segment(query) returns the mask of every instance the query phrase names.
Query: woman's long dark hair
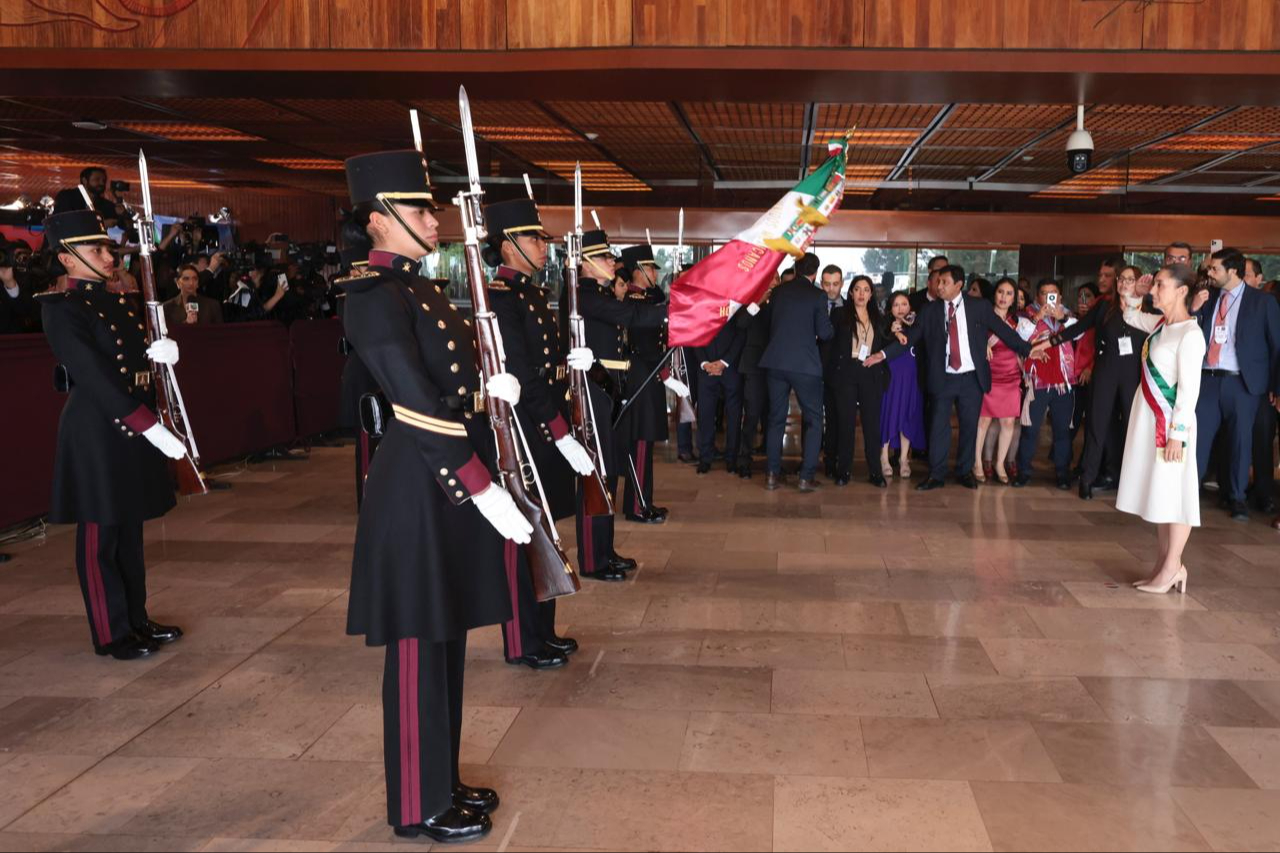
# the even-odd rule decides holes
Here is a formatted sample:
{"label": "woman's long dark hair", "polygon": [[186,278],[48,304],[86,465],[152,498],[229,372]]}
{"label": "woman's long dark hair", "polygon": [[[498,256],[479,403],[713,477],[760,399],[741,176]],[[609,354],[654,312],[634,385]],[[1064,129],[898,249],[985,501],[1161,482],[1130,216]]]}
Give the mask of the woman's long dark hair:
{"label": "woman's long dark hair", "polygon": [[881,312],[874,294],[874,284],[869,276],[859,275],[852,279],[848,293],[849,297],[846,303],[846,309],[856,333],[860,321],[856,307],[853,300],[853,290],[859,281],[865,281],[871,292],[871,297],[867,305],[868,318],[873,334],[877,331],[883,331],[882,318]]}
{"label": "woman's long dark hair", "polygon": [[1012,327],[1017,328],[1017,297],[1019,292],[1019,288],[1016,281],[1007,275],[997,280],[991,290],[990,299],[994,307],[996,303],[996,296],[1001,285],[1008,283],[1013,291],[1013,301],[1009,307],[1004,318],[1005,322]]}

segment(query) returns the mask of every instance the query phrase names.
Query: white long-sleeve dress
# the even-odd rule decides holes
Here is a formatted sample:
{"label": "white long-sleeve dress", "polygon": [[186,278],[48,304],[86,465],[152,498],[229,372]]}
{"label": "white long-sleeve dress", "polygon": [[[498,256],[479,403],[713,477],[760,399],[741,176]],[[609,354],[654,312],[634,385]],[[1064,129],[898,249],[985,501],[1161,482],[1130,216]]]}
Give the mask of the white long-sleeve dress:
{"label": "white long-sleeve dress", "polygon": [[1157,419],[1140,386],[1132,404],[1116,504],[1118,510],[1139,515],[1148,522],[1200,525],[1199,482],[1196,458],[1196,409],[1206,348],[1204,333],[1195,319],[1161,325],[1162,318],[1127,306],[1124,315],[1126,324],[1150,333],[1160,330],[1149,342],[1149,355],[1155,370],[1177,394],[1166,427],[1166,438],[1184,443],[1183,461],[1176,463],[1165,462],[1163,450],[1156,447]]}

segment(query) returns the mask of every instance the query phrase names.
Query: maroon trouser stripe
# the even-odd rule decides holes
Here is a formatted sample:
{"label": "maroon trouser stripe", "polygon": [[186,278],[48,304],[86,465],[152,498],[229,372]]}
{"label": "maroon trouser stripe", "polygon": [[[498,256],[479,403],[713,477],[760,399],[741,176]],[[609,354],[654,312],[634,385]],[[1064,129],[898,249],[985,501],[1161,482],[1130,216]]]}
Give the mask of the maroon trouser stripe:
{"label": "maroon trouser stripe", "polygon": [[504,630],[506,634],[507,649],[511,658],[518,658],[523,656],[521,636],[519,591],[517,574],[518,566],[516,543],[509,539],[504,541],[504,560],[512,612],[512,618],[504,624]]}
{"label": "maroon trouser stripe", "polygon": [[85,550],[84,559],[92,623],[100,646],[109,645],[112,641],[110,620],[98,551],[99,547],[99,527],[97,523],[85,523]]}
{"label": "maroon trouser stripe", "polygon": [[400,748],[401,813],[402,825],[406,826],[422,822],[420,760],[420,745],[418,691],[419,687],[418,666],[418,640],[413,638],[399,640],[400,718]]}
{"label": "maroon trouser stripe", "polygon": [[635,446],[635,456],[636,470],[635,474],[636,486],[634,513],[638,515],[642,513],[642,493],[645,487],[645,476],[648,448],[648,441],[638,441]]}

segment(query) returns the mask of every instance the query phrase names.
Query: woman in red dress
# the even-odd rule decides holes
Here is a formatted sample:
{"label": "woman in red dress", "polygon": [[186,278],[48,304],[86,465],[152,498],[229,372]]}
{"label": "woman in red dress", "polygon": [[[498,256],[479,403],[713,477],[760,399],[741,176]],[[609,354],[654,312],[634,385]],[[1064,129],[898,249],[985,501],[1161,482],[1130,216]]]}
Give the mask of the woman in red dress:
{"label": "woman in red dress", "polygon": [[[1021,395],[1022,373],[1018,356],[991,334],[988,341],[988,351],[992,376],[992,389],[984,396],[977,436],[977,450],[974,477],[980,481],[985,481],[985,473],[982,467],[982,450],[993,419],[999,422],[999,437],[994,462],[994,474],[1001,483],[1007,484],[1010,478],[1005,466],[1014,437],[1018,431],[1018,421],[1021,411]],[[996,314],[1016,329],[1016,313],[1014,307],[1017,296],[1016,282],[1009,278],[1002,278],[996,285],[994,298]]]}

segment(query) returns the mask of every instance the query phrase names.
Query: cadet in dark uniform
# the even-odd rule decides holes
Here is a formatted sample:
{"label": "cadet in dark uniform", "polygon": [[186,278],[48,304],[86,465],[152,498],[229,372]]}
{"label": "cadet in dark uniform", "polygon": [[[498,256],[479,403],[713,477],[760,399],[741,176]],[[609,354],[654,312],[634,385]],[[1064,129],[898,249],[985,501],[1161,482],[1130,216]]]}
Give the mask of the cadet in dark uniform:
{"label": "cadet in dark uniform", "polygon": [[[583,233],[582,264],[579,277],[579,309],[584,321],[586,344],[595,359],[588,385],[592,398],[600,444],[605,457],[606,486],[615,496],[619,472],[627,463],[611,425],[614,402],[620,398],[629,365],[626,340],[629,328],[661,329],[666,317],[665,306],[648,304],[638,301],[619,301],[614,297],[613,286],[616,262],[605,231],[594,230]],[[579,573],[583,577],[609,581],[623,581],[626,571],[636,568],[636,561],[619,556],[614,549],[615,515],[590,517],[585,515],[580,491],[577,497],[577,530]],[[568,307],[567,291],[562,290],[560,299],[562,335],[567,339]]]}
{"label": "cadet in dark uniform", "polygon": [[[689,389],[663,371],[663,381],[640,386],[665,355],[664,328],[645,328],[632,326],[628,331],[630,350],[630,367],[626,376],[624,398],[633,401],[618,428],[618,436],[622,443],[620,464],[624,469],[623,509],[627,520],[643,523],[662,523],[667,519],[667,509],[653,505],[653,443],[668,440],[669,432],[664,384],[681,396],[689,396]],[[654,278],[656,266],[651,246],[644,244],[626,248],[621,254],[621,262],[630,284],[626,300],[666,308],[666,296]]]}
{"label": "cadet in dark uniform", "polygon": [[[355,474],[357,510],[362,506],[365,482],[372,459],[382,434],[380,429],[373,433],[378,424],[366,422],[373,420],[373,407],[378,406],[377,385],[369,370],[360,359],[349,339],[345,335],[340,341],[340,349],[346,358],[341,379],[340,402],[340,428],[353,431],[356,438],[355,457]],[[341,264],[349,273],[333,282],[340,290],[336,298],[338,319],[344,320],[346,297],[341,288],[357,279],[374,274],[368,271],[367,238],[360,227],[352,221],[343,225],[343,247],[340,252]]]}
{"label": "cadet in dark uniform", "polygon": [[186,447],[157,420],[150,363],[177,363],[177,344],[166,338],[148,347],[140,307],[124,296],[107,292],[105,283],[115,264],[101,218],[96,212],[85,210],[52,215],[44,220],[46,242],[67,275],[67,290],[40,296],[45,332],[55,356],[69,374],[71,391],[59,421],[50,521],[77,524],[77,569],[96,653],[125,661],[146,656],[183,635],[179,628],[154,624],[147,614],[142,522],[162,516],[175,505],[171,475],[165,458],[182,459]]}
{"label": "cadet in dark uniform", "polygon": [[[562,344],[555,313],[551,310],[548,291],[532,278],[545,266],[549,236],[544,230],[535,203],[525,198],[489,205],[484,212],[488,237],[484,261],[498,271],[489,286],[492,309],[499,322],[507,369],[521,382],[521,403],[515,410],[546,498],[545,510],[556,520],[574,515],[576,476],[592,472],[592,460],[571,433],[564,415],[568,391],[566,358],[571,355]],[[513,618],[503,629],[506,662],[541,669],[562,666],[579,645],[571,638],[559,638],[555,632],[556,601],[537,602],[527,561],[522,554],[507,563],[508,585],[512,596]],[[592,357],[589,350],[577,354],[578,369],[590,368]]]}
{"label": "cadet in dark uniform", "polygon": [[[494,481],[494,440],[483,410],[473,330],[440,287],[421,276],[417,257],[436,250],[437,234],[434,205],[420,154],[412,150],[375,153],[348,159],[346,169],[355,220],[369,237],[369,275],[346,283],[345,332],[395,412],[370,469],[356,534],[347,633],[365,636],[367,645],[386,645],[383,691],[385,765],[389,821],[400,837],[426,836],[436,842],[473,840],[492,829],[488,814],[499,805],[495,791],[462,785],[458,774],[466,635],[469,629],[506,622],[511,616],[503,569],[503,554],[530,540],[531,527],[505,489]],[[489,382],[486,395],[518,403],[520,385],[508,374],[498,374]]]}

